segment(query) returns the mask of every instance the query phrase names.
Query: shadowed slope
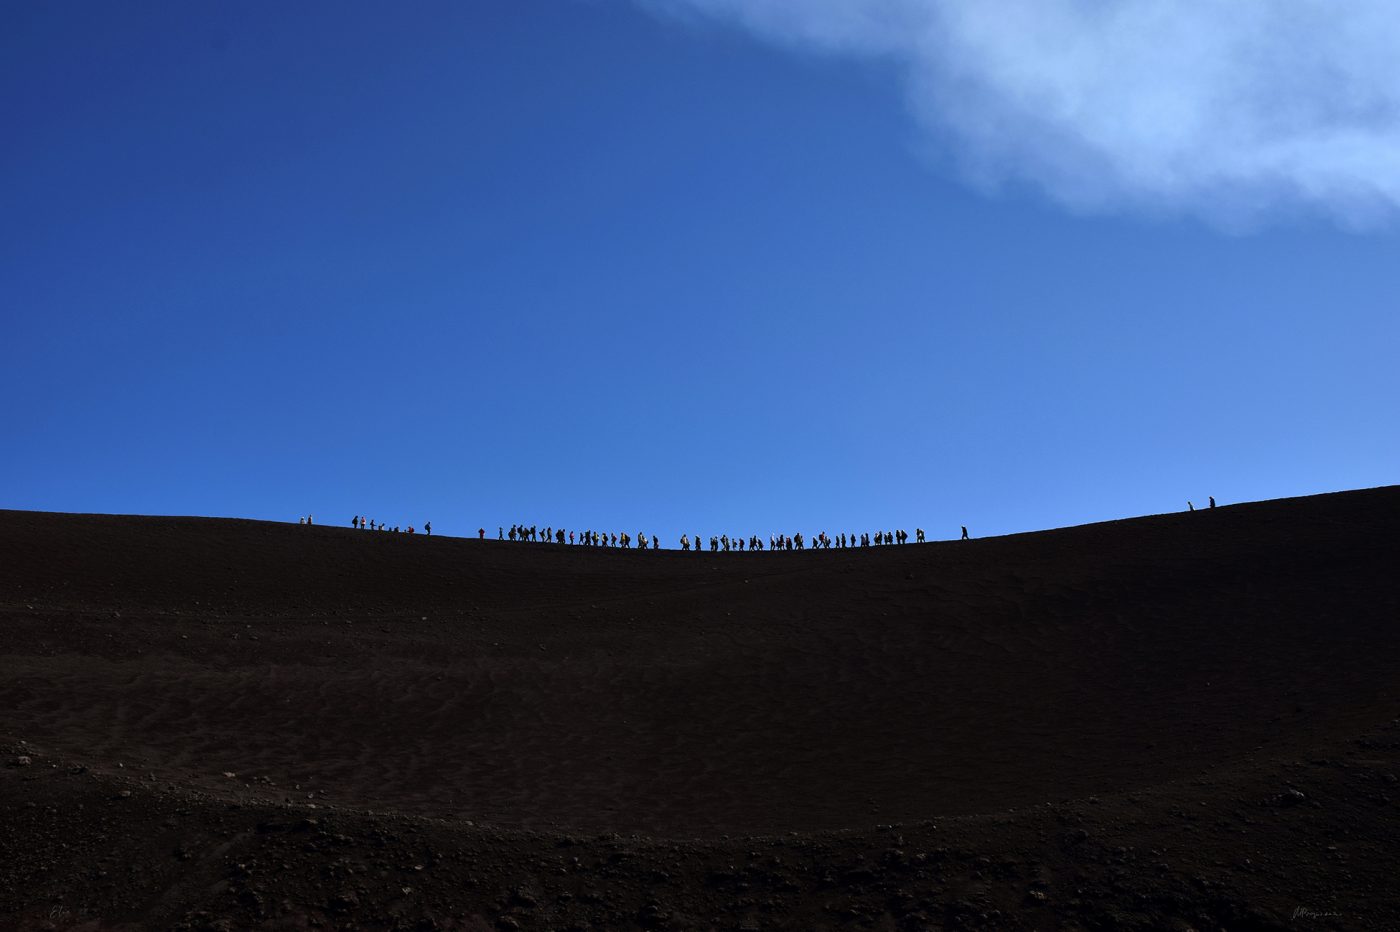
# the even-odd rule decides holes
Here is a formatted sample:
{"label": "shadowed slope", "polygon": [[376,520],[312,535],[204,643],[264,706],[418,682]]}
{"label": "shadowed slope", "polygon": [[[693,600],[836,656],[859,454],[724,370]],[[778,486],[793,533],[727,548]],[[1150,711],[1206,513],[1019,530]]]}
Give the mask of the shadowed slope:
{"label": "shadowed slope", "polygon": [[502,824],[694,835],[835,828],[1026,806],[1069,797],[1121,792],[1300,748],[1389,719],[1400,696],[1400,489],[1390,488],[1223,508],[978,541],[788,554],[636,552],[418,537],[229,520],[0,513],[0,621],[6,632],[0,693],[0,731],[100,762],[124,761],[177,782],[218,788],[224,771],[268,779],[267,799],[280,800],[297,783],[340,805],[449,816]]}

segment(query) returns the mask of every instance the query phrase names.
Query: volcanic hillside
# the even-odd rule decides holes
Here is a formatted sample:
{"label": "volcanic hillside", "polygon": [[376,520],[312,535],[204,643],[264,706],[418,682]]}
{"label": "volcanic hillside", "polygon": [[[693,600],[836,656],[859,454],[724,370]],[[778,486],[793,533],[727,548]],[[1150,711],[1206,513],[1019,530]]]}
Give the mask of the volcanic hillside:
{"label": "volcanic hillside", "polygon": [[[730,838],[877,832],[876,826],[984,819],[1092,798],[1119,801],[1198,782],[1234,785],[1284,761],[1308,761],[1400,716],[1400,487],[1150,517],[994,539],[795,553],[646,552],[393,534],[237,520],[0,512],[0,741],[28,763],[5,769],[0,797],[38,845],[69,792],[59,774],[161,787],[168,809],[219,805],[406,820],[447,832],[497,832],[549,851],[557,839],[629,836],[722,851]],[[506,893],[469,914],[528,926],[542,915],[539,893],[523,908]],[[12,874],[0,914],[35,916],[36,879]],[[676,927],[740,927],[739,914],[703,918],[657,905]],[[58,854],[45,869],[50,888],[89,866]],[[139,898],[108,908],[148,922],[163,909]],[[779,905],[744,922],[809,926]],[[1369,830],[1390,841],[1396,821],[1383,802]],[[277,910],[263,900],[237,907],[261,922]],[[1255,907],[1250,922],[1263,925],[1287,903]],[[864,919],[897,922],[900,911],[887,903]],[[322,897],[296,914],[338,915]],[[181,908],[227,893],[184,891]],[[567,897],[552,906],[558,919],[584,908]],[[341,922],[393,925],[393,912]],[[1054,838],[1038,829],[1017,850]],[[629,905],[614,917],[649,924]]]}

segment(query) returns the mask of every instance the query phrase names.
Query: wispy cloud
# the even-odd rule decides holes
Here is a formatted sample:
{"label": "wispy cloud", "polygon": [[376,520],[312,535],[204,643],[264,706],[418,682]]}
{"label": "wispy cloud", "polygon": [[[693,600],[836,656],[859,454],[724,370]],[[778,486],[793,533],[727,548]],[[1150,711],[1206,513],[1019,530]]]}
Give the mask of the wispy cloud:
{"label": "wispy cloud", "polygon": [[1393,0],[851,0],[637,0],[658,13],[725,19],[784,45],[838,55],[876,57],[897,62],[906,73],[913,114],[982,182],[1024,181],[1037,185],[1057,200],[1080,209],[1191,212],[1232,224],[1251,223],[1284,213],[1323,212],[1352,227],[1391,222],[1400,206],[1400,14]]}

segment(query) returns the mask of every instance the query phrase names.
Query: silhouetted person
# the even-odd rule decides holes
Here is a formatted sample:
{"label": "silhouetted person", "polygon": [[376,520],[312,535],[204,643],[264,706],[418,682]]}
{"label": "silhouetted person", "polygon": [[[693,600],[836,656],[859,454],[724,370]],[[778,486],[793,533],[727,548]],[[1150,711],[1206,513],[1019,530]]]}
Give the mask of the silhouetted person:
{"label": "silhouetted person", "polygon": [[916,542],[921,543],[925,543],[925,534],[924,530],[920,528],[916,528]]}
{"label": "silhouetted person", "polygon": [[1188,507],[1189,511],[1194,512],[1194,505],[1189,499],[1188,501]]}
{"label": "silhouetted person", "polygon": [[652,548],[655,550],[659,550],[659,537],[655,533],[652,537]]}
{"label": "silhouetted person", "polygon": [[1209,508],[1213,509],[1216,507],[1216,503],[1214,497],[1210,495],[1209,500]]}
{"label": "silhouetted person", "polygon": [[431,522],[425,522],[424,528],[426,535],[431,535]]}
{"label": "silhouetted person", "polygon": [[961,526],[961,539],[966,540],[970,539],[969,537],[968,530],[966,526]]}
{"label": "silhouetted person", "polygon": [[484,527],[480,527],[478,532],[479,534],[479,539],[484,540],[484,533],[485,535]]}

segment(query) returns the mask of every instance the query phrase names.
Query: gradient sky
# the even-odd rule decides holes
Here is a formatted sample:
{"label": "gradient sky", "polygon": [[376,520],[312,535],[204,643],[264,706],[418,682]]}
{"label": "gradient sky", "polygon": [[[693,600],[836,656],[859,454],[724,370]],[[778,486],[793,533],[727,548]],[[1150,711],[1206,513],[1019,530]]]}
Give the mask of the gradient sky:
{"label": "gradient sky", "polygon": [[1073,205],[1027,176],[995,185],[973,183],[959,137],[923,119],[895,62],[795,48],[717,19],[674,17],[622,0],[475,0],[470,3],[11,3],[0,16],[0,438],[0,507],[59,511],[219,515],[346,524],[356,514],[456,535],[518,522],[661,534],[847,531],[923,526],[934,538],[1005,533],[1180,509],[1213,493],[1223,503],[1395,483],[1400,451],[1394,416],[1400,396],[1400,239],[1389,221],[1357,231],[1324,211],[1290,210],[1240,230],[1169,202]]}

